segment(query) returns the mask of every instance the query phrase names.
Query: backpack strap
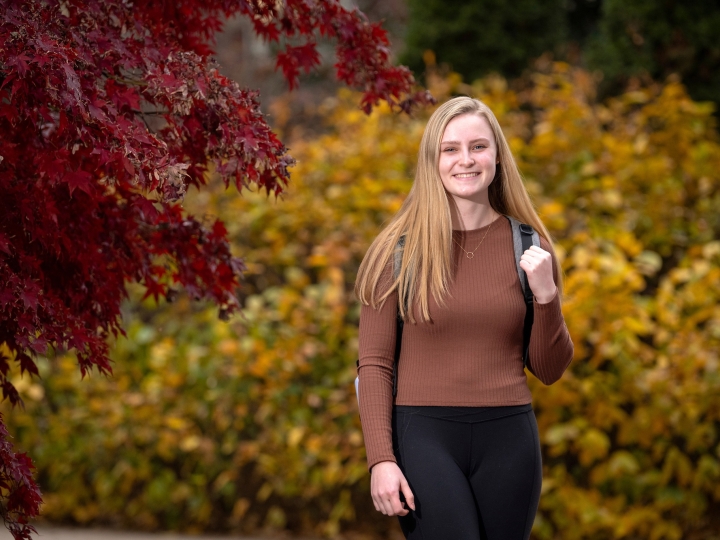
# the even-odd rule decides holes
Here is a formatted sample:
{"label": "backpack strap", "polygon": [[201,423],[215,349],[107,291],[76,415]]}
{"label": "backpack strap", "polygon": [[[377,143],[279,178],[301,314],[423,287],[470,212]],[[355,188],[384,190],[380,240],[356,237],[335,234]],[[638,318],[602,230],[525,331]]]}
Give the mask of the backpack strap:
{"label": "backpack strap", "polygon": [[511,225],[516,266],[521,287],[526,306],[526,312],[523,330],[523,366],[527,367],[529,356],[529,346],[534,316],[533,294],[529,286],[526,274],[519,265],[522,254],[533,245],[540,247],[539,234],[529,225],[522,223],[510,216],[506,216]]}
{"label": "backpack strap", "polygon": [[[393,370],[393,381],[392,394],[394,399],[397,394],[398,370],[398,366],[402,342],[402,337],[404,325],[404,321],[400,315],[399,307],[396,319],[396,340]],[[398,278],[401,268],[405,242],[405,236],[401,235],[397,243],[393,258],[393,277],[395,281]],[[407,311],[407,299],[404,299],[405,307]]]}

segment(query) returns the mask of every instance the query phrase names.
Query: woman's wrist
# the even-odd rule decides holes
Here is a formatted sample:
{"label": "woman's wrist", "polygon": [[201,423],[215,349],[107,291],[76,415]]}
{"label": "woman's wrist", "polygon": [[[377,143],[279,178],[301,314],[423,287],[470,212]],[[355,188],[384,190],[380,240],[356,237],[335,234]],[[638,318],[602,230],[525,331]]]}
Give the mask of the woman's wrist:
{"label": "woman's wrist", "polygon": [[536,295],[534,296],[536,304],[547,304],[553,301],[559,292],[556,286],[552,294],[546,295],[542,295],[540,296]]}
{"label": "woman's wrist", "polygon": [[380,465],[391,463],[395,465],[396,465],[396,462],[391,460],[385,460],[375,463],[371,468],[370,466],[369,472],[372,474],[374,468]]}

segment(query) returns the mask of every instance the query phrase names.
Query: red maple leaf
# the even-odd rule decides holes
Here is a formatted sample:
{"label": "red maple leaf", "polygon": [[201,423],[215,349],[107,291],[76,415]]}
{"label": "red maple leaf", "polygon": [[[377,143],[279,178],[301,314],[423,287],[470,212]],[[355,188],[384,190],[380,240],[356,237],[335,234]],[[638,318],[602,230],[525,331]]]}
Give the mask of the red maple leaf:
{"label": "red maple leaf", "polygon": [[89,172],[81,170],[76,170],[67,172],[64,177],[64,181],[67,183],[71,197],[76,188],[90,195],[92,194],[92,185],[93,177]]}

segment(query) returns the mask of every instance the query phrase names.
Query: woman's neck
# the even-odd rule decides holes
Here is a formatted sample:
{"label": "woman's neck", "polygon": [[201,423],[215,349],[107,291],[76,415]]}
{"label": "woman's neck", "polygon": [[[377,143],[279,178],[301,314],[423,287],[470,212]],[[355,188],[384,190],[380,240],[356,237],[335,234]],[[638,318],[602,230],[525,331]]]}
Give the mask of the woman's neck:
{"label": "woman's neck", "polygon": [[499,214],[492,209],[489,203],[484,204],[462,199],[452,201],[451,206],[452,228],[455,230],[472,230],[481,228],[492,223]]}

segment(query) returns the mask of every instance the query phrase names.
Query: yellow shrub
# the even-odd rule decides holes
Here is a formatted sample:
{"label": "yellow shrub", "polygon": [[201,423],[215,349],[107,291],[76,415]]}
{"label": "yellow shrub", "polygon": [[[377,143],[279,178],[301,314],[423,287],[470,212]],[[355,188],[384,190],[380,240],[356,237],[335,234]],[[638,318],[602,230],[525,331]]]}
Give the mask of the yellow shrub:
{"label": "yellow shrub", "polygon": [[[41,363],[43,380],[18,384],[28,409],[5,414],[18,446],[34,456],[46,500],[44,515],[51,520],[191,530],[272,528],[333,534],[347,529],[381,532],[396,527],[372,509],[354,390],[358,305],[351,292],[359,261],[380,227],[399,207],[410,186],[418,145],[429,110],[412,119],[379,108],[369,119],[355,110],[356,97],[343,92],[319,111],[327,122],[325,135],[291,134],[289,146],[298,161],[290,188],[280,201],[250,192],[239,198],[221,188],[187,196],[192,213],[221,216],[248,268],[243,289],[244,314],[228,323],[219,321],[212,310],[192,306],[185,298],[161,307],[129,305],[128,337],[115,344],[115,377],[81,381],[71,358],[63,357]],[[540,539],[611,538],[698,538],[717,527],[720,513],[720,382],[718,351],[720,347],[720,149],[710,106],[691,102],[678,82],[639,89],[602,104],[595,101],[593,77],[580,70],[559,63],[533,76],[532,84],[515,93],[497,76],[463,86],[456,77],[433,80],[436,96],[458,91],[486,99],[504,127],[541,214],[554,235],[566,277],[565,316],[576,347],[576,358],[561,382],[546,388],[530,377],[544,452],[544,491],[534,533]]]}

